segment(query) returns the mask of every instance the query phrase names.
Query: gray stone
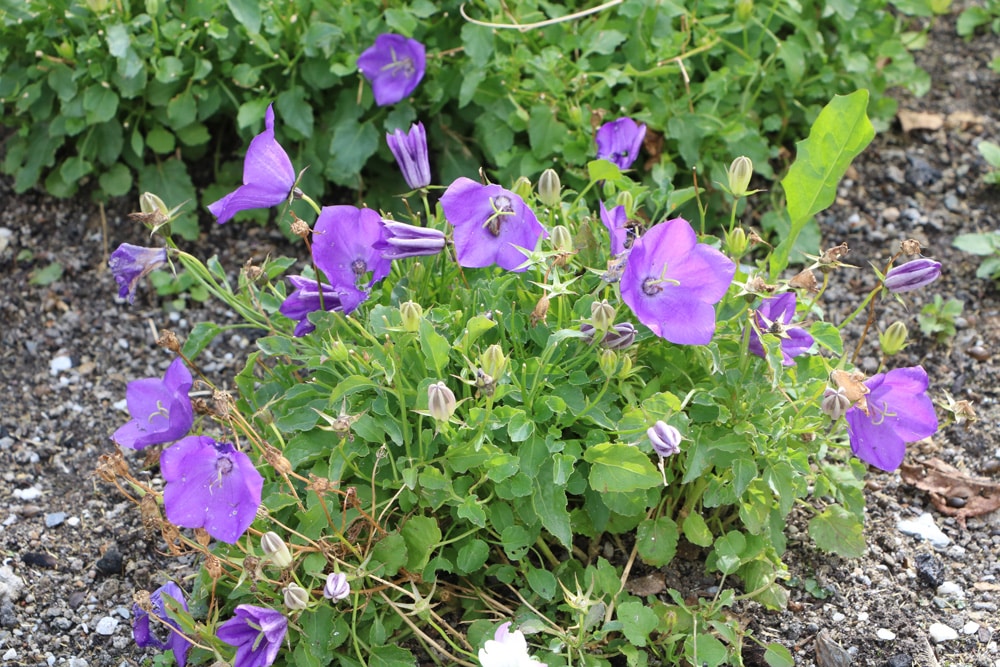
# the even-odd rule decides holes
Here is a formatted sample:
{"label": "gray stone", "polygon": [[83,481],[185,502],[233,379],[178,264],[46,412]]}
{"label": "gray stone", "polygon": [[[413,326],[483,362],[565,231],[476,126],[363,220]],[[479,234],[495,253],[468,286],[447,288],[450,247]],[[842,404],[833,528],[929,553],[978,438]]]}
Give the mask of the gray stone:
{"label": "gray stone", "polygon": [[118,619],[110,616],[105,616],[99,620],[95,628],[95,632],[98,634],[108,636],[113,634],[119,625]]}

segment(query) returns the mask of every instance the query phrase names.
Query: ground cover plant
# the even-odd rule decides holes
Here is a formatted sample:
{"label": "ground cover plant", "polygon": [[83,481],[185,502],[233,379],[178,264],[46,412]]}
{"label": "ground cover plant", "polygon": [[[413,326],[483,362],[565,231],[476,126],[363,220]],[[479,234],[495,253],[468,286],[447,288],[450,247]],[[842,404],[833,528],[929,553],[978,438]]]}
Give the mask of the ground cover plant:
{"label": "ground cover plant", "polygon": [[[419,118],[424,120],[440,184],[490,164],[499,183],[557,165],[564,182],[577,190],[585,185],[591,133],[608,117],[630,115],[648,126],[640,172],[652,186],[650,197],[662,206],[673,191],[692,186],[692,168],[703,174],[703,186],[722,180],[732,155],[748,155],[761,175],[770,178],[781,148],[802,136],[830,95],[865,88],[874,92],[870,113],[876,120],[891,118],[895,102],[880,94],[890,86],[905,86],[920,95],[930,81],[914,64],[907,47],[920,43],[904,17],[926,14],[924,3],[880,0],[739,2],[708,0],[691,5],[643,0],[613,0],[592,13],[590,3],[427,1],[371,3],[260,2],[256,0],[182,3],[99,0],[0,2],[0,99],[2,124],[9,129],[2,166],[20,192],[39,183],[56,196],[71,196],[93,179],[105,195],[152,191],[175,203],[190,202],[174,223],[174,234],[193,240],[198,232],[195,202],[211,203],[239,181],[241,160],[232,149],[247,142],[270,102],[283,119],[277,136],[297,164],[310,165],[300,183],[315,196],[354,189],[360,201],[400,214],[394,196],[403,183],[391,173],[392,156],[380,137]],[[365,68],[357,56],[383,32],[415,39],[427,49],[425,84],[394,105],[360,84]],[[199,193],[196,183],[214,185]],[[515,24],[523,30],[497,29]]]}
{"label": "ground cover plant", "polygon": [[[198,374],[197,354],[222,327],[201,322],[185,342],[165,333],[162,344],[176,355],[163,377],[138,380],[128,386],[129,420],[112,437],[124,449],[159,447],[159,481],[147,482],[120,451],[103,458],[100,474],[130,496],[173,553],[200,553],[202,568],[193,582],[170,582],[136,599],[136,641],[170,652],[180,664],[415,664],[416,655],[453,664],[606,664],[623,655],[629,663],[742,664],[744,643],[764,643],[746,632],[728,611],[747,599],[777,609],[788,599],[782,584],[785,522],[794,505],[810,513],[809,532],[818,547],[847,557],[861,553],[865,463],[888,471],[900,466],[907,443],[933,435],[938,425],[924,369],[888,364],[906,341],[898,326],[880,333],[884,364],[870,379],[854,371],[839,328],[867,313],[867,335],[881,299],[926,287],[942,270],[908,240],[879,272],[880,282],[843,323],[823,322],[822,294],[849,252],[841,245],[816,255],[807,269],[787,277],[790,251],[809,219],[832,203],[838,179],[873,136],[866,90],[833,99],[820,113],[783,181],[791,232],[773,250],[738,223],[737,206],[751,192],[752,161],[735,158],[720,188],[729,193],[728,209],[704,209],[696,221],[656,213],[648,188],[628,175],[645,126],[629,118],[610,120],[594,134],[588,181],[580,190],[565,187],[556,171],[506,186],[468,177],[455,178],[433,206],[425,130],[419,123],[385,137],[409,185],[407,220],[348,205],[320,207],[297,186],[296,167],[274,136],[280,119],[269,105],[245,156],[243,185],[208,206],[221,223],[246,207],[278,206],[302,241],[303,256],[245,266],[236,280],[213,258],[205,262],[175,246],[169,228],[176,211],[146,195],[137,215],[166,245],[152,248],[122,245],[110,259],[123,298],[130,299],[149,273],[170,263],[181,268],[263,334],[229,394]],[[637,567],[670,567],[681,541],[702,549],[706,568],[720,577],[715,593],[700,598],[637,596],[624,585]],[[388,90],[407,90],[419,68],[402,63]],[[768,665],[792,664],[787,648],[766,644]],[[291,197],[313,206],[312,224],[287,211]],[[208,387],[212,398],[191,400],[190,391]],[[721,240],[695,230],[722,228]]]}

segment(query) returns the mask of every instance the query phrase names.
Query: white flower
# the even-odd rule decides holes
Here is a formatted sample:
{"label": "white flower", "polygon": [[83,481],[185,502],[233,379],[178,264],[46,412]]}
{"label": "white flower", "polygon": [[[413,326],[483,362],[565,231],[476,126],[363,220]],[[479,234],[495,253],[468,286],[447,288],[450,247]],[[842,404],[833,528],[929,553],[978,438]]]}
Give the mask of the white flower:
{"label": "white flower", "polygon": [[494,639],[486,641],[484,648],[479,650],[479,659],[482,667],[545,667],[543,663],[533,658],[529,654],[526,640],[522,632],[518,630],[509,633],[510,622],[506,622],[496,630]]}

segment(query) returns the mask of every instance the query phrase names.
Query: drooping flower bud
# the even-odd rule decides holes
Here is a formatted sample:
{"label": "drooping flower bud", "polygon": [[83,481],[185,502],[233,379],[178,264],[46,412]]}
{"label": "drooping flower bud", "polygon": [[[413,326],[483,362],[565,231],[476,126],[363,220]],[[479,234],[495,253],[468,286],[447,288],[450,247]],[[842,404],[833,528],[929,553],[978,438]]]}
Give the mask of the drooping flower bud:
{"label": "drooping flower bud", "polygon": [[423,310],[421,305],[412,301],[407,301],[400,304],[400,310],[403,328],[409,332],[414,332],[418,331],[423,314]]}
{"label": "drooping flower bud", "polygon": [[606,377],[611,378],[615,376],[618,369],[618,354],[613,350],[607,349],[603,349],[599,356],[599,366],[602,372]]}
{"label": "drooping flower bud", "polygon": [[479,365],[482,369],[483,373],[497,380],[502,377],[506,370],[508,359],[504,354],[502,348],[497,344],[492,344],[479,356]]}
{"label": "drooping flower bud", "polygon": [[890,291],[896,293],[902,293],[915,290],[926,286],[934,282],[941,275],[941,263],[927,258],[919,258],[901,265],[896,266],[889,270],[883,282],[884,286]]}
{"label": "drooping flower bud", "polygon": [[309,599],[309,593],[306,589],[293,582],[287,585],[283,591],[283,597],[285,606],[291,610],[303,610],[308,607]]}
{"label": "drooping flower bud", "polygon": [[280,568],[287,568],[292,564],[293,559],[287,546],[277,533],[270,531],[261,536],[261,550],[273,564]]}
{"label": "drooping flower bud", "polygon": [[827,388],[824,393],[824,397],[821,403],[821,408],[822,412],[830,417],[832,421],[836,422],[841,418],[852,405],[852,401],[846,394],[845,389],[841,388],[836,389],[831,388]]}
{"label": "drooping flower bud", "polygon": [[596,329],[600,331],[607,331],[614,323],[616,315],[616,309],[605,299],[600,301],[594,301],[591,305],[591,321]]}
{"label": "drooping flower bud", "polygon": [[[622,322],[615,325],[607,330],[601,339],[600,344],[603,348],[619,351],[631,346],[635,339],[637,331],[634,325],[629,322]],[[597,332],[594,326],[589,323],[581,323],[580,330],[584,335],[583,340],[588,344],[592,343]]]}
{"label": "drooping flower bud", "polygon": [[725,232],[724,237],[724,245],[728,255],[732,258],[739,258],[743,256],[749,247],[749,243],[745,232],[742,228],[738,227],[729,232]]}
{"label": "drooping flower bud", "polygon": [[543,171],[538,182],[538,198],[544,206],[557,207],[561,204],[561,182],[559,174],[550,168]]}
{"label": "drooping flower bud", "polygon": [[658,420],[653,426],[647,429],[647,435],[656,454],[663,458],[679,453],[682,436],[678,429],[662,420]]}
{"label": "drooping flower bud", "polygon": [[908,332],[905,324],[900,321],[895,321],[883,332],[879,334],[879,339],[882,351],[887,356],[892,356],[903,350],[906,346],[908,336]]}
{"label": "drooping flower bud", "polygon": [[454,394],[447,386],[444,382],[439,382],[432,384],[428,387],[428,411],[433,418],[439,422],[447,422],[455,412],[457,402]]}
{"label": "drooping flower bud", "polygon": [[140,195],[140,209],[143,214],[159,214],[165,219],[169,217],[170,211],[160,197],[150,192],[147,192]]}
{"label": "drooping flower bud", "polygon": [[345,599],[350,595],[351,589],[346,577],[343,573],[329,573],[324,586],[323,596],[335,602]]}
{"label": "drooping flower bud", "polygon": [[739,198],[744,197],[751,194],[748,189],[753,173],[753,165],[751,160],[745,156],[738,156],[731,164],[728,170],[728,185],[730,193]]}
{"label": "drooping flower bud", "polygon": [[571,233],[568,228],[562,225],[555,225],[551,231],[550,238],[553,249],[558,252],[567,253],[573,251],[573,239]]}

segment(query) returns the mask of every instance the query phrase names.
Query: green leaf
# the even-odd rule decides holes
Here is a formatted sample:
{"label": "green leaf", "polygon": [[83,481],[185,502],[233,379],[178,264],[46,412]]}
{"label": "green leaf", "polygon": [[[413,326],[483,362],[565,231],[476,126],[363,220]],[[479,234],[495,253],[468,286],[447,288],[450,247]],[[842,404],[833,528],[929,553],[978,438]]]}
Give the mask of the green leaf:
{"label": "green leaf", "polygon": [[424,318],[419,321],[419,343],[424,356],[424,364],[427,369],[435,372],[439,378],[444,376],[444,368],[447,366],[451,347],[446,338],[439,334],[428,319]]}
{"label": "green leaf", "polygon": [[532,590],[544,599],[551,601],[554,597],[557,590],[557,579],[551,572],[545,569],[536,568],[529,566],[526,573],[526,579]]}
{"label": "green leaf", "polygon": [[153,151],[162,155],[171,153],[175,147],[175,140],[173,134],[161,126],[157,125],[146,135],[146,143]]}
{"label": "green leaf", "polygon": [[109,170],[99,176],[99,184],[103,192],[107,195],[113,197],[122,196],[131,191],[133,183],[133,178],[130,170],[124,163],[118,163],[111,166]]}
{"label": "green leaf", "polygon": [[342,122],[335,130],[329,148],[331,158],[327,165],[326,175],[339,184],[348,186],[355,185],[357,177],[368,158],[375,153],[379,145],[379,134],[371,122],[360,123],[351,118]]}
{"label": "green leaf", "polygon": [[304,89],[297,85],[277,95],[276,106],[283,124],[293,129],[307,139],[313,136],[314,123],[313,112],[310,102],[307,98]]}
{"label": "green leaf", "polygon": [[244,26],[249,33],[254,34],[259,33],[261,25],[261,16],[260,3],[256,0],[227,0],[227,4],[233,15],[240,24]]}
{"label": "green leaf", "polygon": [[863,526],[859,518],[838,505],[831,505],[821,513],[810,520],[807,529],[818,547],[825,551],[837,554],[846,558],[858,558],[865,554],[866,547],[863,535]]}
{"label": "green leaf", "polygon": [[108,27],[106,31],[106,36],[109,54],[117,58],[124,58],[127,54],[130,41],[128,32],[124,25],[119,22]]}
{"label": "green leaf", "polygon": [[712,635],[698,634],[693,638],[689,635],[686,639],[684,645],[684,654],[691,664],[696,664],[702,667],[719,667],[728,661],[728,653],[724,644]]}
{"label": "green leaf", "polygon": [[670,517],[662,516],[652,520],[648,519],[639,524],[637,531],[637,544],[639,556],[648,564],[654,567],[661,567],[671,562],[675,556],[679,535],[677,525]]}
{"label": "green leaf", "polygon": [[532,507],[545,529],[558,539],[562,545],[568,549],[572,547],[572,530],[567,499],[564,486],[555,484],[553,480],[553,461],[549,458],[533,478]]}
{"label": "green leaf", "polygon": [[628,492],[655,487],[662,484],[662,476],[647,456],[636,448],[629,445],[614,443],[603,443],[587,448],[583,458],[591,464],[589,479],[591,487],[599,493],[616,492]]}
{"label": "green leaf", "polygon": [[834,355],[839,357],[843,352],[843,341],[839,329],[831,323],[825,322],[815,322],[809,327],[809,332],[813,337],[816,343],[831,351]]}
{"label": "green leaf", "polygon": [[405,542],[408,554],[406,566],[409,571],[420,572],[426,565],[434,548],[441,542],[442,536],[440,529],[436,520],[430,517],[418,516],[413,516],[405,523],[400,531]]}
{"label": "green leaf", "polygon": [[456,561],[456,565],[459,570],[459,574],[469,574],[480,571],[486,564],[489,554],[489,546],[484,540],[474,539],[467,542],[460,548]]}
{"label": "green leaf", "polygon": [[953,241],[952,245],[962,251],[982,256],[990,255],[1000,249],[1000,234],[996,233],[968,233],[957,236]]}
{"label": "green leaf", "polygon": [[619,167],[610,161],[601,159],[588,162],[587,166],[589,179],[592,181],[598,181],[603,180],[612,182],[616,182],[623,179],[623,175]]}
{"label": "green leaf", "polygon": [[978,150],[989,164],[996,168],[1000,168],[1000,145],[997,144],[990,141],[982,141],[977,145]]}
{"label": "green leaf", "polygon": [[63,274],[63,267],[59,262],[54,262],[41,269],[32,272],[28,282],[33,285],[46,286],[52,284],[61,278]]}
{"label": "green leaf", "polygon": [[689,542],[698,546],[707,547],[712,545],[714,538],[712,533],[703,517],[698,512],[691,512],[684,520],[682,528],[684,535]]}
{"label": "green leaf", "polygon": [[182,350],[183,356],[188,359],[195,359],[215,337],[224,331],[221,327],[211,322],[203,322],[196,323],[184,343]]}
{"label": "green leaf", "polygon": [[[381,577],[393,577],[408,560],[406,540],[398,533],[389,533],[371,549],[371,569]],[[383,567],[377,567],[380,563]]]}
{"label": "green leaf", "polygon": [[874,136],[874,128],[866,113],[869,97],[868,91],[863,89],[846,96],[836,96],[819,114],[812,126],[808,138],[796,144],[797,152],[796,159],[782,182],[791,224],[789,235],[777,247],[772,257],[770,266],[772,275],[778,275],[787,265],[790,252],[799,234],[812,217],[832,204],[835,198],[837,185],[853,159],[870,143]]}
{"label": "green leaf", "polygon": [[646,646],[650,633],[656,629],[659,623],[658,615],[646,605],[638,601],[630,600],[618,605],[617,616],[622,625],[622,632],[630,643],[642,647]]}
{"label": "green leaf", "polygon": [[373,646],[368,661],[368,667],[413,667],[417,664],[413,655],[407,650],[395,645],[389,644]]}
{"label": "green leaf", "polygon": [[547,105],[537,105],[531,108],[530,121],[528,127],[529,141],[535,155],[542,158],[550,156],[558,152],[567,133],[567,128],[555,119],[555,111]]}
{"label": "green leaf", "polygon": [[96,125],[111,120],[117,112],[119,101],[118,95],[109,88],[95,84],[85,90],[83,96],[83,107],[86,112],[86,121],[88,125]]}
{"label": "green leaf", "polygon": [[794,659],[790,651],[785,646],[775,643],[768,644],[764,655],[764,659],[770,667],[794,667],[795,663]]}

